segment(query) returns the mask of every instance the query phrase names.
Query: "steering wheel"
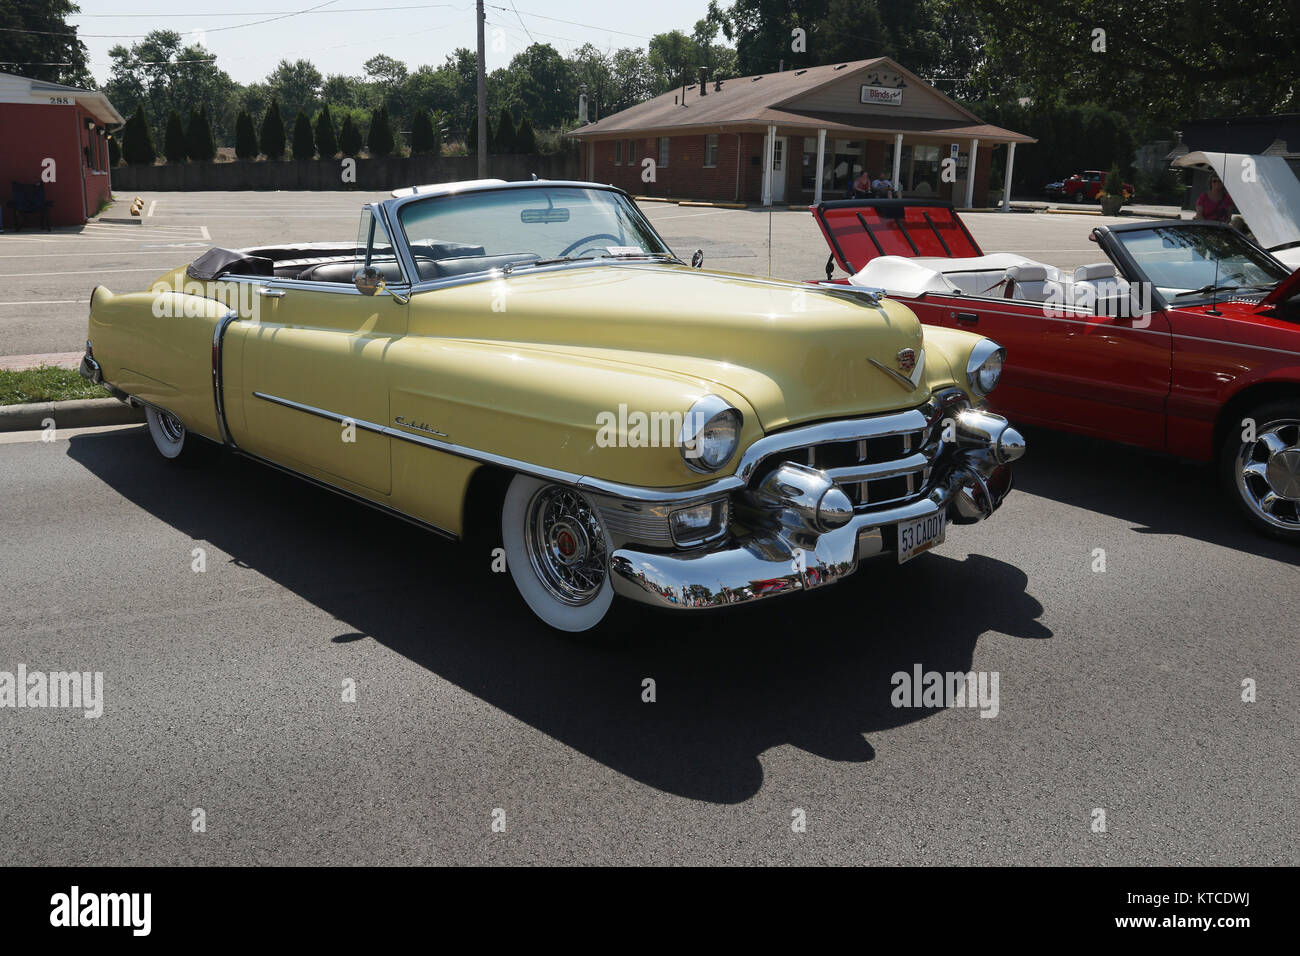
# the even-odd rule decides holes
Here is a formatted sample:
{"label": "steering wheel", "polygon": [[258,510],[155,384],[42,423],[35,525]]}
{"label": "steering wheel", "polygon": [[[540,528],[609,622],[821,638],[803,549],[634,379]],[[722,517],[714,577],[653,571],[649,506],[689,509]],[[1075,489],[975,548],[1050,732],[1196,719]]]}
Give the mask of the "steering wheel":
{"label": "steering wheel", "polygon": [[557,257],[563,257],[568,255],[576,249],[582,248],[591,241],[602,239],[607,239],[611,240],[616,244],[620,244],[624,241],[616,236],[606,233],[597,233],[583,237],[572,243],[559,253]]}

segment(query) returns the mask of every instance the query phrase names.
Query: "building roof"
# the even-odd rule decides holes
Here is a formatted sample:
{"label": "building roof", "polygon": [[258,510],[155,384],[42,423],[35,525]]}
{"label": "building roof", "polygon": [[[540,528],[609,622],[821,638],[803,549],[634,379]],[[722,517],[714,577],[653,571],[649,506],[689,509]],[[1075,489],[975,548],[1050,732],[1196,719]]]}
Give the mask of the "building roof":
{"label": "building roof", "polygon": [[28,99],[34,99],[44,95],[52,94],[67,95],[94,117],[105,125],[124,125],[125,120],[101,91],[86,90],[62,84],[0,72],[0,101],[16,101],[11,97],[7,97],[3,94],[21,90],[25,91]]}
{"label": "building roof", "polygon": [[[990,125],[889,58],[879,58],[728,79],[707,83],[703,96],[698,83],[686,86],[684,102],[681,87],[572,131],[569,135],[579,138],[613,137],[625,133],[707,131],[769,124],[851,134],[909,132],[925,135],[977,138],[991,142],[1036,142],[1032,137]],[[883,67],[903,77],[908,87],[919,87],[943,104],[946,117],[909,117],[904,111],[878,112],[828,112],[799,105],[816,92]]]}

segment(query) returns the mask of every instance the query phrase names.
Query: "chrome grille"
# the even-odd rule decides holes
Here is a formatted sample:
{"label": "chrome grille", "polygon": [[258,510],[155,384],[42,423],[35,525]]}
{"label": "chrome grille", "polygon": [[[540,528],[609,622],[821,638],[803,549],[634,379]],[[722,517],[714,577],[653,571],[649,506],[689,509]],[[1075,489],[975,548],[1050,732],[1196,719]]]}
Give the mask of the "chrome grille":
{"label": "chrome grille", "polygon": [[[927,421],[919,427],[784,450],[765,458],[757,471],[760,477],[787,461],[805,464],[822,471],[848,495],[856,510],[862,512],[907,501],[919,496],[927,490],[933,464],[941,449],[938,432],[932,421]],[[864,430],[870,427],[870,419],[863,421]]]}

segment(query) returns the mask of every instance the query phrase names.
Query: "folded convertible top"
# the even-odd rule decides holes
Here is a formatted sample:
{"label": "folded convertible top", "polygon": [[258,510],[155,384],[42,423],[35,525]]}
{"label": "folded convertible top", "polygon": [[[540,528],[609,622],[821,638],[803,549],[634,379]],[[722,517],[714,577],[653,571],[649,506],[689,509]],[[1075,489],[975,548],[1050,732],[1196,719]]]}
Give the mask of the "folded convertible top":
{"label": "folded convertible top", "polygon": [[247,254],[243,251],[214,247],[195,259],[187,268],[186,273],[189,277],[200,280],[214,280],[226,275],[273,275],[273,261],[269,258]]}

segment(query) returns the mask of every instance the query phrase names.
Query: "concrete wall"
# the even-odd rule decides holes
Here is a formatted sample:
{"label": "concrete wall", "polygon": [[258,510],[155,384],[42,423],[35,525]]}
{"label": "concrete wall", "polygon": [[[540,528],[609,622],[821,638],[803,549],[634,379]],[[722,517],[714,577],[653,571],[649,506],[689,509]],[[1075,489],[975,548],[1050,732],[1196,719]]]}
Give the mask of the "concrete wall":
{"label": "concrete wall", "polygon": [[[133,192],[179,190],[320,190],[350,189],[383,191],[410,186],[479,178],[475,156],[455,157],[414,156],[401,158],[357,158],[354,183],[343,181],[344,160],[262,161],[238,161],[227,163],[191,163],[144,166],[118,166],[113,172],[113,184],[118,190]],[[582,179],[576,152],[557,155],[494,155],[489,158],[488,177],[509,180],[526,180],[534,173],[542,179]]]}

